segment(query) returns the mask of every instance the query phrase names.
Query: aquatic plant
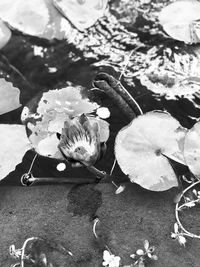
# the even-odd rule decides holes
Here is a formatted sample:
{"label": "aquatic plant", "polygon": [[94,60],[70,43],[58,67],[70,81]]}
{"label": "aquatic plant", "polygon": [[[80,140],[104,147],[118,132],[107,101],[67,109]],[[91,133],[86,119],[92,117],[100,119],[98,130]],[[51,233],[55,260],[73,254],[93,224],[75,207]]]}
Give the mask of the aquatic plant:
{"label": "aquatic plant", "polygon": [[1,78],[0,81],[0,92],[1,96],[0,103],[0,115],[11,111],[16,109],[20,107],[21,106],[20,99],[20,91],[18,88],[14,87],[12,83],[7,81],[3,78]]}
{"label": "aquatic plant", "polygon": [[144,249],[138,249],[137,248],[136,253],[130,255],[130,257],[133,261],[133,263],[126,265],[123,264],[123,259],[119,256],[115,256],[111,251],[109,247],[102,238],[100,233],[97,234],[97,226],[101,223],[99,219],[100,218],[96,218],[93,223],[93,232],[95,237],[97,241],[100,245],[100,247],[104,247],[103,256],[103,261],[102,265],[108,267],[131,267],[135,266],[142,267],[146,266],[146,262],[154,260],[158,260],[158,257],[154,254],[155,248],[154,246],[150,246],[149,242],[148,240],[144,240],[143,245],[144,245]]}
{"label": "aquatic plant", "polygon": [[58,147],[62,153],[62,154],[68,161],[72,161],[76,162],[85,166],[91,166],[95,164],[100,157],[100,137],[99,126],[97,122],[91,124],[88,118],[83,114],[82,115],[71,120],[65,121],[60,140]]}
{"label": "aquatic plant", "polygon": [[103,255],[103,261],[102,265],[108,267],[118,267],[120,266],[120,262],[121,258],[118,256],[116,256],[112,254],[107,250],[104,250]]}
{"label": "aquatic plant", "polygon": [[[103,0],[103,5],[101,6],[101,1],[87,1],[85,5],[84,2],[78,1],[62,1],[56,0],[52,1],[46,0],[25,1],[19,0],[14,3],[11,1],[1,1],[0,6],[0,18],[12,29],[18,30],[23,33],[41,38],[45,38],[51,40],[54,38],[60,40],[68,38],[73,30],[71,23],[75,26],[80,30],[84,30],[89,27],[93,25],[97,20],[99,18],[103,16],[107,5],[107,0]],[[7,29],[3,31],[5,32],[8,39],[11,34],[6,26],[1,26]]]}
{"label": "aquatic plant", "polygon": [[200,5],[199,1],[191,1],[185,0],[187,1],[176,1],[163,8],[159,15],[159,20],[164,30],[168,35],[177,40],[183,41],[188,44],[196,43],[200,43],[199,22],[200,17],[199,15],[200,9]]}
{"label": "aquatic plant", "polygon": [[44,156],[63,160],[63,156],[58,148],[59,143],[60,141],[58,137],[61,133],[65,123],[69,125],[71,120],[82,114],[86,114],[87,118],[92,126],[95,122],[98,124],[100,137],[100,142],[102,143],[107,141],[109,137],[109,125],[107,121],[103,120],[97,116],[91,115],[91,113],[97,111],[100,106],[95,102],[91,100],[86,89],[79,86],[70,85],[60,89],[50,90],[41,94],[41,93],[30,101],[24,108],[22,112],[21,118],[29,133],[29,139],[37,153]]}
{"label": "aquatic plant", "polygon": [[1,19],[0,20],[0,49],[2,49],[9,41],[11,37],[11,31]]}
{"label": "aquatic plant", "polygon": [[[13,124],[15,125],[5,124],[1,124],[0,127],[0,135],[1,143],[0,156],[1,160],[0,169],[0,180],[1,180],[7,176],[10,172],[15,170],[16,165],[22,162],[22,159],[25,154],[28,150],[32,148],[30,143],[27,137],[25,129],[25,126],[21,125]],[[12,152],[12,158],[8,152],[9,150],[11,154]]]}
{"label": "aquatic plant", "polygon": [[130,257],[134,260],[134,264],[132,265],[129,266],[136,266],[141,267],[145,266],[146,261],[151,260],[158,260],[158,257],[154,254],[155,248],[154,246],[150,246],[148,239],[143,242],[144,248],[145,249],[138,249],[136,252],[136,253],[130,255]]}
{"label": "aquatic plant", "polygon": [[199,160],[200,156],[199,143],[200,123],[199,121],[194,124],[192,128],[186,133],[184,140],[184,150],[183,150],[185,161],[191,172],[188,178],[183,176],[182,179],[190,185],[184,189],[177,198],[175,210],[176,222],[174,225],[174,233],[171,234],[171,237],[179,242],[179,244],[185,246],[186,241],[186,237],[188,237],[200,239],[200,235],[192,233],[185,228],[181,222],[179,215],[180,211],[183,215],[183,211],[194,207],[200,203],[200,191],[196,190],[196,188],[200,182],[199,178],[200,176]]}
{"label": "aquatic plant", "polygon": [[129,176],[130,181],[140,184],[143,187],[150,190],[159,191],[166,190],[174,186],[178,186],[178,182],[175,173],[168,160],[170,158],[185,165],[182,149],[182,145],[185,135],[186,130],[173,118],[169,114],[162,112],[155,111],[141,115],[135,119],[127,126],[120,130],[116,137],[115,144],[115,156],[120,167],[125,174]]}
{"label": "aquatic plant", "polygon": [[40,249],[36,248],[38,244],[42,245],[46,245],[46,246],[51,248],[52,249],[50,250],[55,249],[63,254],[63,253],[68,255],[73,258],[73,253],[65,248],[61,244],[57,244],[48,240],[38,237],[30,237],[25,240],[22,246],[22,248],[18,249],[15,248],[15,245],[11,245],[9,248],[9,253],[12,258],[16,261],[17,259],[17,263],[14,264],[10,267],[25,267],[26,265],[34,267],[39,267],[37,266],[44,267],[53,267],[54,265],[49,260],[47,255]]}
{"label": "aquatic plant", "polygon": [[[162,95],[167,99],[177,99],[180,97],[184,97],[191,101],[197,96],[199,95],[200,89],[199,78],[200,80],[200,75],[199,71],[200,61],[198,54],[193,53],[189,54],[185,52],[173,52],[169,47],[163,51],[162,55],[153,56],[153,50],[146,58],[146,69],[144,63],[144,69],[143,67],[137,72],[135,74],[140,80],[142,84],[149,90],[151,90],[159,99]],[[155,53],[159,53],[158,51]]]}

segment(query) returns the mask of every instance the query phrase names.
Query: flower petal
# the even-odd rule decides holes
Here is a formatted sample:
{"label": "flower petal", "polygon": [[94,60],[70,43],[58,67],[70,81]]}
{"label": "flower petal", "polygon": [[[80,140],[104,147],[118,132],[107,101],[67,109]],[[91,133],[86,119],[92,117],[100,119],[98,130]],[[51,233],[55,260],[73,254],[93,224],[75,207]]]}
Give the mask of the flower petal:
{"label": "flower petal", "polygon": [[176,235],[178,232],[178,227],[179,229],[178,223],[175,223],[174,226],[174,231]]}
{"label": "flower petal", "polygon": [[146,240],[144,242],[144,247],[146,251],[149,249],[149,242],[150,241]]}
{"label": "flower petal", "polygon": [[110,255],[109,251],[105,250],[104,249],[103,256],[104,261],[108,261],[109,260],[111,255]]}
{"label": "flower petal", "polygon": [[186,238],[184,236],[180,235],[179,234],[178,239],[179,244],[185,246],[186,240]]}
{"label": "flower petal", "polygon": [[151,258],[153,260],[158,260],[158,259],[157,255],[152,255]]}
{"label": "flower petal", "polygon": [[125,186],[124,185],[120,185],[115,192],[115,194],[119,194],[123,192],[125,188]]}
{"label": "flower petal", "polygon": [[144,255],[144,251],[142,249],[138,249],[136,252],[136,254],[140,256]]}
{"label": "flower petal", "polygon": [[130,257],[134,259],[135,259],[137,255],[135,254],[131,254]]}

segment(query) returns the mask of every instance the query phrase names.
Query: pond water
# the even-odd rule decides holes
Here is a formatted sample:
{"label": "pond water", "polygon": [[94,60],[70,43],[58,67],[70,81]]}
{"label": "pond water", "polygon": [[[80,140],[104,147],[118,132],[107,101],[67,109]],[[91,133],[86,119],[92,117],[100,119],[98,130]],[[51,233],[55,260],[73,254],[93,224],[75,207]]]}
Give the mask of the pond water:
{"label": "pond water", "polygon": [[[147,239],[155,247],[159,260],[149,266],[199,266],[199,241],[193,239],[190,244],[189,237],[185,250],[170,238],[175,220],[174,211],[175,206],[173,199],[181,189],[177,187],[160,192],[160,183],[154,191],[144,183],[153,180],[154,169],[150,159],[147,164],[142,162],[138,169],[142,169],[147,179],[142,183],[131,183],[116,163],[113,173],[117,185],[125,182],[126,190],[121,194],[115,195],[115,189],[108,179],[101,182],[86,168],[76,168],[67,163],[58,149],[62,135],[61,129],[67,115],[72,119],[78,113],[87,113],[91,123],[91,129],[95,132],[96,115],[101,113],[98,108],[105,108],[102,118],[98,118],[101,146],[97,148],[103,153],[103,142],[106,141],[107,149],[102,158],[96,163],[97,158],[93,159],[98,169],[110,173],[115,159],[115,139],[118,132],[140,113],[137,105],[133,104],[133,110],[127,105],[119,104],[115,97],[99,86],[102,76],[107,81],[116,83],[115,90],[119,92],[120,82],[127,91],[128,96],[134,98],[144,113],[155,110],[162,110],[171,114],[162,113],[172,127],[162,126],[167,133],[172,133],[172,143],[165,143],[164,149],[171,148],[170,144],[180,145],[179,150],[168,150],[169,154],[164,156],[159,146],[148,151],[149,144],[145,134],[152,133],[151,128],[159,129],[149,122],[148,128],[144,124],[137,126],[144,135],[134,141],[139,147],[144,148],[142,142],[148,145],[143,151],[142,161],[146,150],[153,159],[160,155],[167,164],[166,171],[161,178],[168,178],[169,165],[176,186],[179,175],[185,174],[184,188],[191,174],[186,166],[181,164],[184,160],[180,139],[173,141],[187,131],[179,125],[189,129],[200,119],[200,44],[187,45],[183,42],[172,39],[163,30],[157,19],[160,10],[174,0],[110,0],[109,11],[92,26],[81,32],[75,26],[66,40],[44,39],[27,35],[12,29],[12,37],[5,47],[0,50],[0,77],[13,83],[20,91],[20,99],[21,107],[0,116],[0,124],[17,124],[26,126],[26,133],[34,148],[26,152],[21,163],[1,181],[1,220],[0,227],[3,233],[0,244],[0,266],[10,266],[14,262],[8,254],[8,247],[15,243],[18,248],[30,236],[42,236],[35,248],[31,244],[28,250],[37,252],[34,257],[39,257],[41,251],[47,254],[56,266],[80,266],[87,267],[102,266],[102,252],[109,247],[113,253],[120,256],[123,262],[131,262],[129,255],[141,248],[142,242]],[[47,178],[70,178],[73,184],[51,186],[51,181],[45,186],[22,187],[21,176],[29,171],[31,165],[34,177]],[[199,208],[195,207],[194,211],[188,210],[179,217],[187,227],[193,232],[199,234]],[[101,222],[96,229],[102,239],[94,238],[94,220],[97,216]],[[12,151],[6,151],[6,158],[12,158]],[[73,257],[66,252],[66,248],[74,253]],[[65,162],[66,166],[58,165],[61,162]],[[85,2],[81,0],[77,0],[81,5]],[[181,151],[182,158],[175,162],[180,155]],[[12,141],[8,147],[15,146]],[[84,115],[80,120],[86,121]],[[149,170],[145,174],[145,167]],[[149,180],[149,173],[153,174]],[[125,144],[129,147],[129,141]],[[173,184],[169,183],[169,189]]]}

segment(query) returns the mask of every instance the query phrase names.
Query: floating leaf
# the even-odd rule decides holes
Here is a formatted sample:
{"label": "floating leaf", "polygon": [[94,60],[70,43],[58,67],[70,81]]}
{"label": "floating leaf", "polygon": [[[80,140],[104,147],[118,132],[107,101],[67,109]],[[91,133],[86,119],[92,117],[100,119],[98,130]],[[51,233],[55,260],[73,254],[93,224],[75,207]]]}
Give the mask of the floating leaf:
{"label": "floating leaf", "polygon": [[26,134],[25,127],[22,125],[17,125],[1,124],[0,127],[0,141],[1,139],[0,148],[0,156],[1,160],[0,165],[0,180],[7,176],[10,172],[14,170],[17,164],[21,163],[23,157],[27,150],[31,149],[31,145],[28,139]]}
{"label": "floating leaf", "polygon": [[200,141],[199,143],[200,137],[200,121],[199,121],[190,129],[186,135],[184,145],[184,154],[185,160],[192,173],[197,177],[200,178],[200,163],[199,165],[200,159]]}
{"label": "floating leaf", "polygon": [[4,47],[7,44],[11,37],[11,32],[9,28],[4,24],[6,23],[2,23],[4,22],[0,20],[0,49]]}
{"label": "floating leaf", "polygon": [[92,124],[96,121],[99,125],[100,129],[100,142],[106,142],[109,136],[109,124],[101,119],[93,117],[89,114],[93,112],[100,106],[95,102],[90,101],[85,90],[79,86],[67,86],[67,87],[60,89],[51,90],[35,97],[35,98],[31,100],[29,104],[23,109],[21,119],[22,117],[22,122],[26,125],[28,132],[29,138],[36,152],[44,156],[61,159],[63,159],[63,157],[58,149],[59,139],[57,134],[61,134],[62,129],[64,126],[64,122],[84,113],[88,117]]}
{"label": "floating leaf", "polygon": [[0,93],[1,97],[0,102],[0,115],[11,111],[20,107],[21,105],[19,100],[20,90],[12,85],[13,84],[9,82],[2,78],[0,80]]}
{"label": "floating leaf", "polygon": [[168,48],[162,56],[160,55],[153,59],[148,62],[149,66],[144,69],[140,74],[140,79],[142,84],[146,86],[151,91],[160,96],[164,96],[168,99],[175,99],[183,96],[188,98],[186,99],[195,99],[195,96],[199,96],[200,88],[200,57],[193,54],[188,54],[184,52],[180,53],[174,53]]}
{"label": "floating leaf", "polygon": [[108,1],[109,0],[86,0],[88,1],[82,0],[53,0],[54,4],[66,18],[70,19],[69,20],[78,30],[83,31],[87,28],[93,25],[99,18],[104,16]]}
{"label": "floating leaf", "polygon": [[183,140],[185,136],[185,129],[181,127],[178,121],[176,120],[167,113],[155,111],[157,112],[150,112],[140,116],[135,119],[127,126],[120,131],[117,135],[115,143],[115,154],[119,165],[124,173],[128,175],[131,181],[137,183],[147,189],[155,191],[162,191],[178,185],[177,179],[172,167],[171,166],[167,157],[177,161],[177,162],[185,164],[182,151],[183,147]]}
{"label": "floating leaf", "polygon": [[60,39],[64,39],[70,31],[71,27],[68,21],[60,14],[49,0],[41,0],[27,1],[17,0],[13,2],[12,0],[0,0],[0,16],[2,20],[8,23],[11,27],[20,31],[26,34],[43,38],[51,39],[55,38]]}
{"label": "floating leaf", "polygon": [[198,20],[200,19],[200,2],[196,1],[186,0],[188,1],[177,1],[173,3],[172,3],[164,8],[163,9],[160,14],[159,17],[160,22],[164,29],[166,33],[176,40],[184,41],[186,43],[195,43],[200,42],[200,37],[199,24]]}

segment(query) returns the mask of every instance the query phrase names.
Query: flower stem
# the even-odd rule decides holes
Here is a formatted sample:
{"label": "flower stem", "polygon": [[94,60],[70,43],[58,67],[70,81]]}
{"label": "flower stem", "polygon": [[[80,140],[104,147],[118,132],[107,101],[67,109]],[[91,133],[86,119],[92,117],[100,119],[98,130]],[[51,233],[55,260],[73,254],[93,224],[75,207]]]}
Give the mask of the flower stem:
{"label": "flower stem", "polygon": [[106,73],[99,73],[96,77],[93,83],[95,87],[96,87],[104,91],[120,108],[127,116],[131,120],[137,116],[143,114],[143,113],[139,105],[136,101],[131,95],[122,85],[119,80],[117,80],[112,76]]}
{"label": "flower stem", "polygon": [[96,167],[92,166],[86,166],[87,170],[94,174],[98,179],[104,179],[108,177],[106,176],[108,176],[106,172],[98,170]]}

